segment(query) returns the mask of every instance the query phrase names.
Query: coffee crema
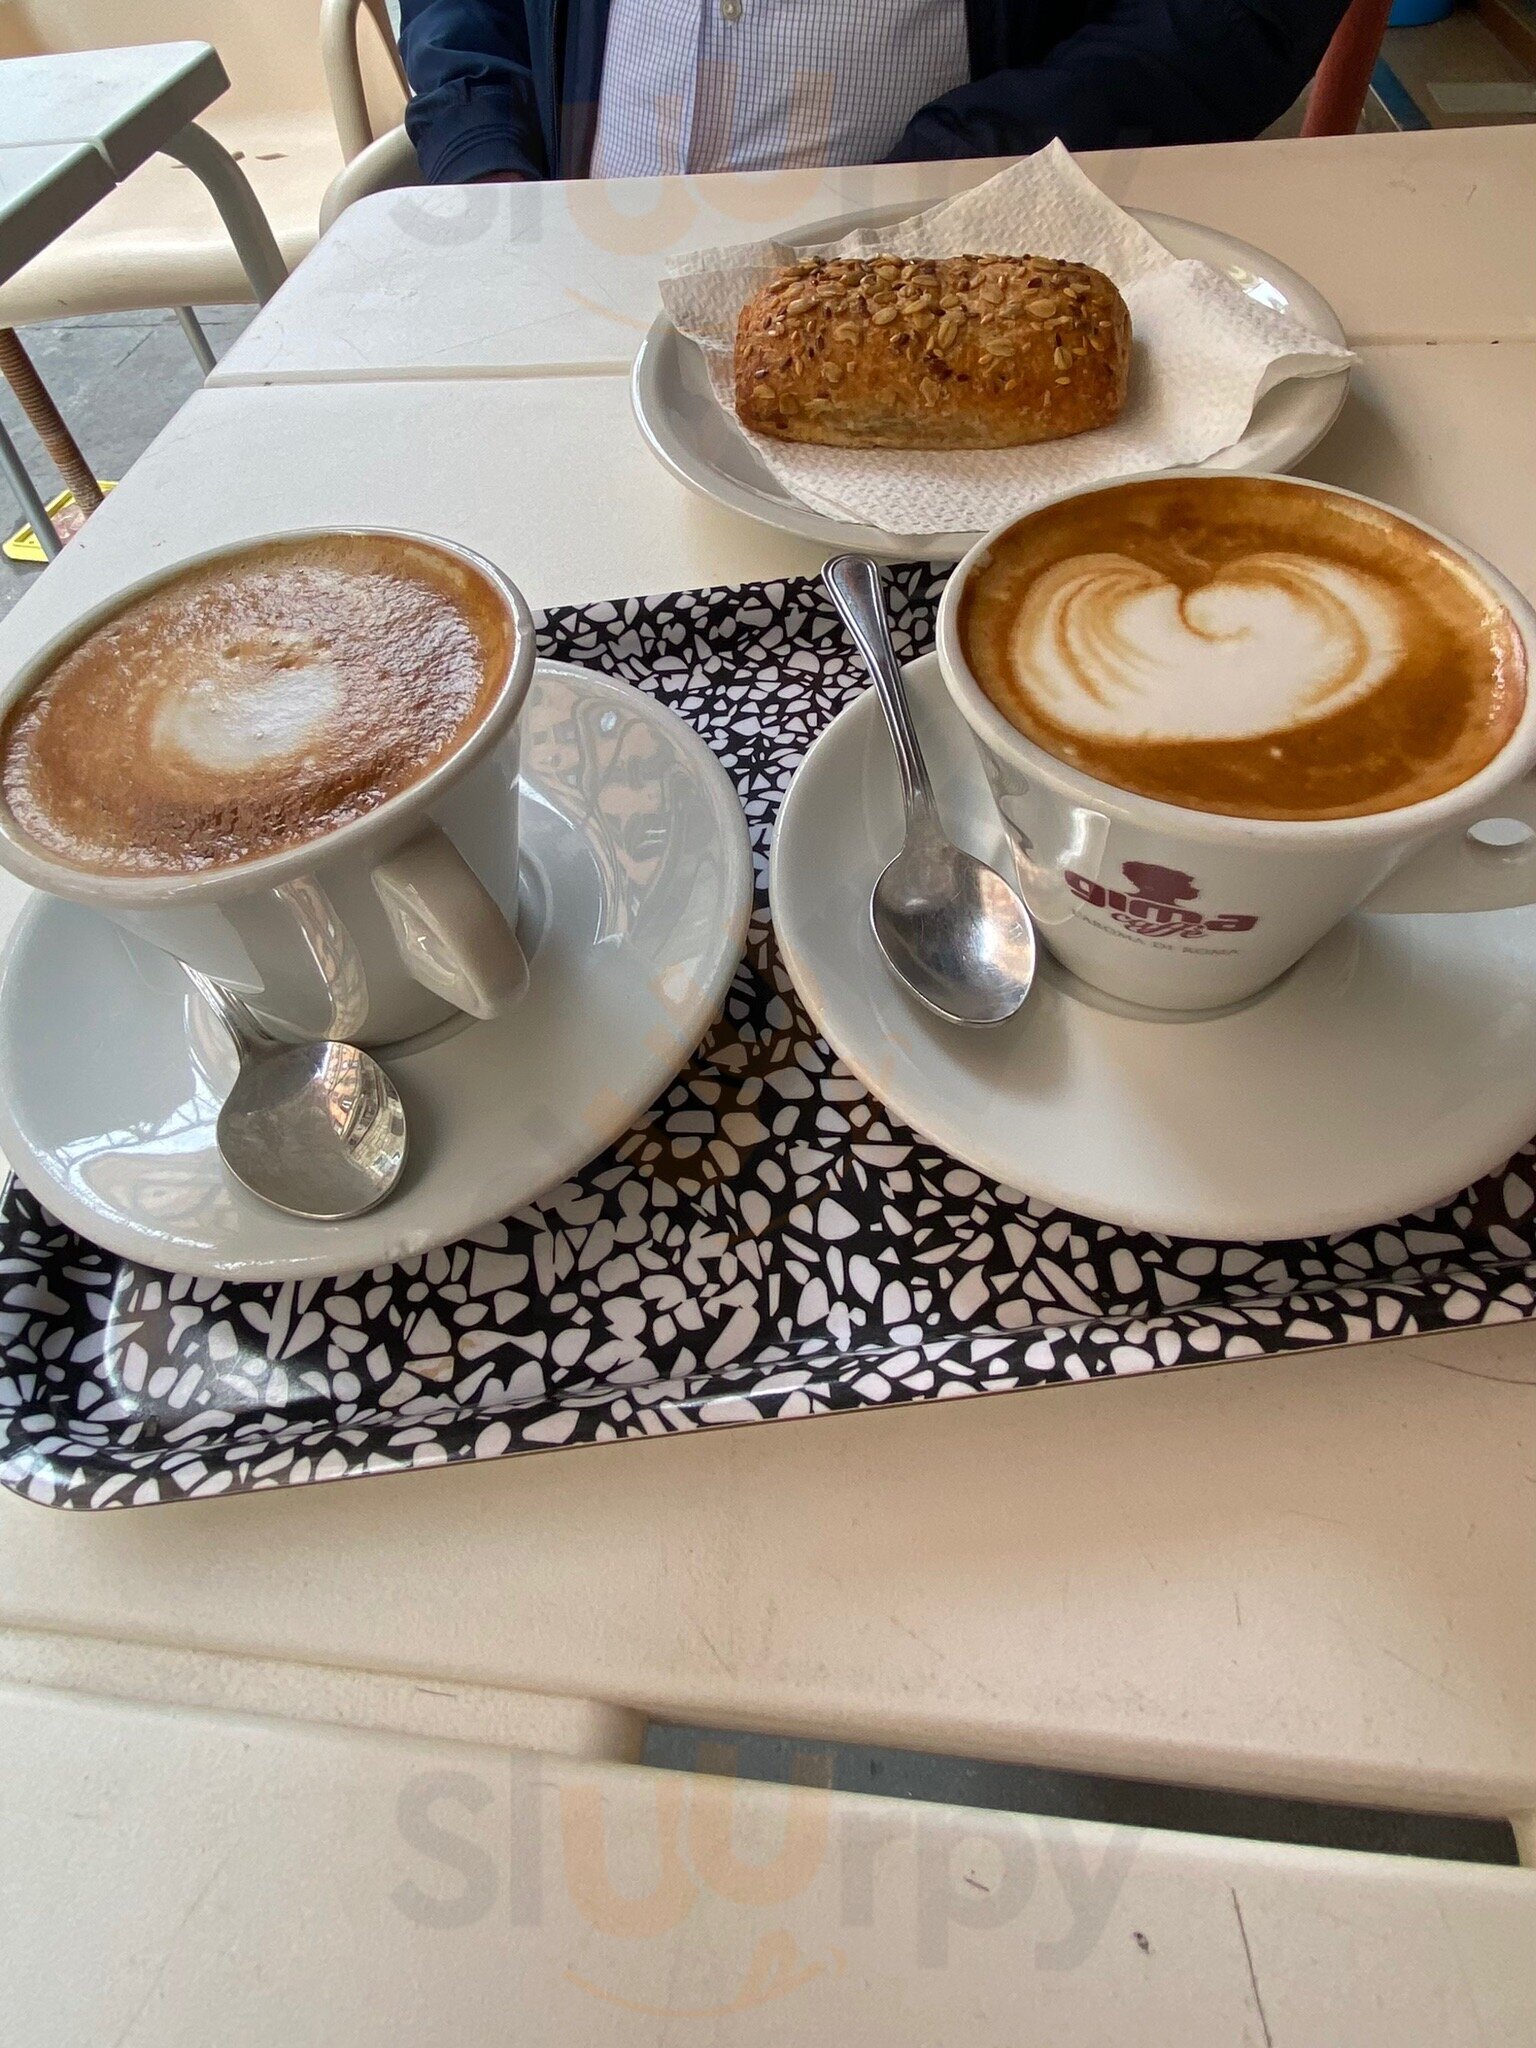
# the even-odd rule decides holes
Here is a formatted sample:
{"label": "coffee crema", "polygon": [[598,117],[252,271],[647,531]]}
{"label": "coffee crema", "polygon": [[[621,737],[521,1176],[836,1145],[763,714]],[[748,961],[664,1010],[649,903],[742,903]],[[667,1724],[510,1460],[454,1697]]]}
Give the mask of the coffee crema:
{"label": "coffee crema", "polygon": [[48,854],[88,870],[138,877],[204,871],[295,847],[356,819],[421,779],[462,741],[494,702],[511,657],[515,626],[491,580],[456,556],[405,536],[337,534],[278,539],[194,568],[139,597],[72,647],[13,707],[0,734],[0,776],[12,818]]}
{"label": "coffee crema", "polygon": [[1254,477],[1148,479],[1063,501],[1028,516],[1002,535],[970,573],[959,609],[959,634],[969,668],[995,707],[1035,745],[1099,780],[1173,805],[1259,819],[1338,819],[1401,808],[1453,789],[1491,761],[1513,733],[1526,702],[1525,654],[1513,618],[1467,563],[1447,547],[1393,514],[1333,494]]}

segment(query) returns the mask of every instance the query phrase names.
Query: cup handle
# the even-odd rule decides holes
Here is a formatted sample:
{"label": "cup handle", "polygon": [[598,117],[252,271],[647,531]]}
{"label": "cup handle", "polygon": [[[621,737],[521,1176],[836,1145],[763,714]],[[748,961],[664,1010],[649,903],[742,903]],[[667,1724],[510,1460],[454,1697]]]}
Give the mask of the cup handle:
{"label": "cup handle", "polygon": [[500,1015],[525,989],[529,978],[525,954],[502,909],[441,829],[432,824],[375,868],[372,879],[407,972],[425,989],[478,1019]]}
{"label": "cup handle", "polygon": [[[1417,913],[1468,910],[1499,910],[1536,903],[1536,836],[1512,846],[1490,846],[1467,836],[1479,819],[1472,817],[1440,834],[1407,858],[1360,906],[1370,911]],[[1510,819],[1536,830],[1536,775],[1531,775],[1491,798],[1483,815],[1488,819]]]}

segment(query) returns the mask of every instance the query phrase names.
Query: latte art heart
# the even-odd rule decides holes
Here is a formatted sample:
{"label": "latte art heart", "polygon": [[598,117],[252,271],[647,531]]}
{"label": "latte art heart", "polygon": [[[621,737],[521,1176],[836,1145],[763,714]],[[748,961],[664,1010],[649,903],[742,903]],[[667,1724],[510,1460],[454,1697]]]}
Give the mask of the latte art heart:
{"label": "latte art heart", "polygon": [[1153,567],[1118,553],[1088,553],[1059,562],[1035,579],[1014,624],[1009,651],[1018,684],[1046,718],[1084,738],[1125,742],[1241,740],[1287,731],[1329,716],[1385,683],[1402,661],[1407,629],[1400,597],[1386,582],[1346,564],[1271,550],[1246,555],[1187,591]]}

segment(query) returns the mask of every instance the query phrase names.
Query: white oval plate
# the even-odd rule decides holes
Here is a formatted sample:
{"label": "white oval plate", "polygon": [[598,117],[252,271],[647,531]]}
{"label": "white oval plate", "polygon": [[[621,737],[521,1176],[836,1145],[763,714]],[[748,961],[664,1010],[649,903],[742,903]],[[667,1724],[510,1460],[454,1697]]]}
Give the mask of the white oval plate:
{"label": "white oval plate", "polygon": [[[634,364],[631,390],[635,416],[647,444],[665,467],[686,486],[738,512],[837,549],[854,549],[893,559],[957,560],[979,536],[973,533],[898,535],[820,514],[793,498],[757,455],[749,440],[720,406],[711,389],[703,353],[662,314],[653,322]],[[1258,302],[1342,346],[1346,338],[1334,310],[1313,286],[1277,259],[1218,230],[1159,213],[1129,210],[1176,258],[1203,260]],[[1259,399],[1243,437],[1197,466],[1208,470],[1251,474],[1289,470],[1326,434],[1343,406],[1350,374],[1346,367],[1331,375],[1287,380]],[[814,224],[793,233],[797,247],[836,241],[856,229],[885,227],[911,215],[910,207],[886,207]]]}
{"label": "white oval plate", "polygon": [[124,1258],[195,1275],[253,1281],[326,1276],[390,1264],[468,1235],[561,1184],[623,1133],[683,1066],[717,1015],[743,950],[754,877],[745,821],[733,785],[703,740],[666,708],[627,684],[579,667],[541,661],[522,718],[522,934],[530,955],[530,988],[505,1015],[381,1055],[402,1092],[412,1147],[401,1188],[380,1208],[344,1223],[308,1223],[268,1207],[229,1180],[216,1151],[215,1117],[233,1074],[232,1052],[170,959],[83,907],[38,894],[18,922],[0,974],[0,1142],[22,1180],[50,1211],[78,1233]]}

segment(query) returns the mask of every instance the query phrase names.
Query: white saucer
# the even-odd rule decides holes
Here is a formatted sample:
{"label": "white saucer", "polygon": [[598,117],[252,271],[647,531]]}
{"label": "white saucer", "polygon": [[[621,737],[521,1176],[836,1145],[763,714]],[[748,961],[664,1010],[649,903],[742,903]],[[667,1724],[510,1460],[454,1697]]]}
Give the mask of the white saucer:
{"label": "white saucer", "polygon": [[[1217,1020],[1146,1022],[1111,1013],[1071,992],[1054,966],[1042,975],[1019,1018],[975,1033],[940,1023],[901,991],[880,958],[868,924],[872,881],[901,842],[899,795],[889,740],[872,692],[847,708],[813,746],[786,796],[773,850],[769,892],[778,944],[800,996],[827,1040],[867,1087],[912,1127],[988,1177],[1075,1213],[1176,1236],[1256,1241],[1343,1232],[1430,1206],[1499,1165],[1536,1131],[1536,907],[1495,914],[1350,917],[1265,996]],[[947,826],[960,843],[1008,872],[1003,839],[974,746],[929,656],[906,671]]]}
{"label": "white saucer", "polygon": [[[686,486],[749,517],[841,550],[854,549],[896,559],[957,560],[979,536],[972,533],[898,535],[820,514],[793,497],[757,455],[751,440],[722,409],[713,394],[703,353],[662,314],[654,321],[635,361],[631,397],[639,428],[655,456]],[[1345,334],[1329,302],[1307,281],[1277,259],[1221,231],[1164,214],[1128,209],[1175,257],[1202,259],[1255,300],[1342,346]],[[1243,437],[1197,466],[1219,472],[1269,473],[1291,469],[1323,438],[1344,404],[1350,371],[1344,366],[1336,374],[1286,380],[1259,399]],[[856,229],[886,227],[910,215],[911,206],[886,206],[796,229],[792,242],[805,247],[837,241]]]}
{"label": "white saucer", "polygon": [[541,663],[523,715],[523,936],[531,957],[531,988],[504,1018],[445,1032],[387,1060],[411,1120],[411,1157],[400,1191],[378,1211],[343,1224],[307,1224],[270,1209],[229,1181],[215,1152],[214,1121],[234,1067],[230,1049],[169,959],[83,908],[39,895],[21,915],[0,973],[0,1144],[25,1185],[70,1228],[125,1258],[199,1275],[251,1280],[330,1275],[395,1262],[468,1234],[557,1186],[620,1135],[684,1064],[718,1013],[744,946],[753,874],[744,815],[726,774],[702,741],[670,712],[629,686],[574,666]]}

